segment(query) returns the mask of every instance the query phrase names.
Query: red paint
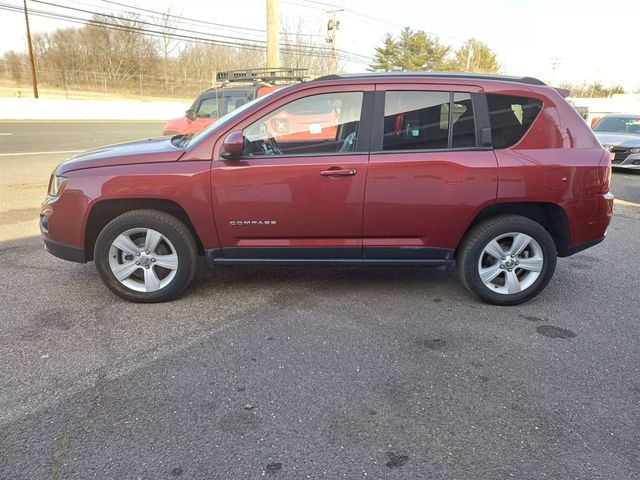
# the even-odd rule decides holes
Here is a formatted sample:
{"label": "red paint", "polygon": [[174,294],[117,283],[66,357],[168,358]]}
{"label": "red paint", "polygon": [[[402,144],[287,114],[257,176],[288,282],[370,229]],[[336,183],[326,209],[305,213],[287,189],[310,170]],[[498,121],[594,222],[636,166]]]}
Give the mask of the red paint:
{"label": "red paint", "polygon": [[[238,161],[214,162],[211,175],[215,221],[218,228],[218,235],[222,246],[239,246],[243,240],[252,239],[254,245],[264,240],[267,246],[272,239],[285,240],[290,246],[303,245],[306,240],[312,238],[322,239],[323,245],[361,244],[363,203],[368,155],[313,157],[267,157]],[[334,166],[343,169],[354,169],[358,171],[357,175],[337,178],[327,178],[319,173]],[[233,226],[230,222],[245,219],[276,220],[276,226]]]}
{"label": "red paint", "polygon": [[388,153],[373,154],[370,159],[364,210],[364,237],[380,238],[387,236],[399,239],[420,239],[420,245],[445,248],[456,248],[462,236],[475,216],[481,208],[495,201],[498,173],[496,158],[490,150],[469,152],[427,153]]}
{"label": "red paint", "polygon": [[[69,178],[61,197],[44,202],[43,213],[49,216],[50,231],[44,235],[54,241],[83,248],[86,223],[93,205],[108,199],[164,199],[177,203],[185,210],[204,249],[244,246],[425,246],[456,249],[469,226],[484,207],[499,203],[542,202],[559,206],[567,215],[571,246],[603,238],[612,214],[612,198],[607,194],[610,159],[576,111],[551,87],[469,78],[403,78],[390,76],[310,82],[275,93],[221,126],[213,127],[201,141],[183,150],[166,142],[143,143],[97,151],[86,157],[61,165],[56,172]],[[239,130],[290,101],[313,94],[394,89],[500,93],[539,98],[544,108],[520,142],[508,149],[428,152],[359,153],[298,156],[277,156],[227,160],[220,156],[222,143],[229,133]],[[232,225],[235,220],[275,221],[275,225]],[[331,169],[357,172],[342,176],[321,174]]]}

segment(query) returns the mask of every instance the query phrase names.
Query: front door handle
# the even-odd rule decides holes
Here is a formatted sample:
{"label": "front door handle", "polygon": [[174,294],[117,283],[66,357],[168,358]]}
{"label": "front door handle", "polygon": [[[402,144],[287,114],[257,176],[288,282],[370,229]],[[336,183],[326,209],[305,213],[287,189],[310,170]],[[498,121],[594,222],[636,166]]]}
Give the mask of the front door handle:
{"label": "front door handle", "polygon": [[328,170],[324,170],[320,172],[320,175],[325,176],[333,177],[334,176],[353,176],[357,174],[357,170],[353,169],[330,169]]}

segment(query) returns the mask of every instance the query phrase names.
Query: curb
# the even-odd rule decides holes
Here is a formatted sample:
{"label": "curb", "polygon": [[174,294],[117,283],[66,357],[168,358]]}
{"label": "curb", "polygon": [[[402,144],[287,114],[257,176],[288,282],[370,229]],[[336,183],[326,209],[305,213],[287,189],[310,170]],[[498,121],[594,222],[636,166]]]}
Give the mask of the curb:
{"label": "curb", "polygon": [[614,199],[614,204],[618,205],[636,207],[640,207],[640,203],[631,202],[619,199]]}

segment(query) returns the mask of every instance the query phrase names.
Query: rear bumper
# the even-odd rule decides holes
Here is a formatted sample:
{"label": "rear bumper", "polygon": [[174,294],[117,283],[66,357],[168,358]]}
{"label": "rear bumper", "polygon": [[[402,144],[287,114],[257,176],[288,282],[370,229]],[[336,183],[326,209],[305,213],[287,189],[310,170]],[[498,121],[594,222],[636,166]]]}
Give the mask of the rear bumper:
{"label": "rear bumper", "polygon": [[589,206],[590,215],[584,221],[579,223],[579,234],[572,237],[575,243],[566,246],[566,248],[558,252],[560,257],[566,257],[582,251],[600,243],[605,239],[607,232],[613,213],[614,195],[610,192],[597,195],[594,201]]}
{"label": "rear bumper", "polygon": [[86,263],[86,259],[84,249],[56,242],[45,237],[43,238],[45,246],[45,250],[56,257],[66,260],[81,263]]}
{"label": "rear bumper", "polygon": [[602,236],[602,238],[595,240],[583,243],[577,245],[569,246],[567,250],[565,255],[562,255],[562,257],[565,257],[573,255],[594,246],[602,242],[606,238]]}

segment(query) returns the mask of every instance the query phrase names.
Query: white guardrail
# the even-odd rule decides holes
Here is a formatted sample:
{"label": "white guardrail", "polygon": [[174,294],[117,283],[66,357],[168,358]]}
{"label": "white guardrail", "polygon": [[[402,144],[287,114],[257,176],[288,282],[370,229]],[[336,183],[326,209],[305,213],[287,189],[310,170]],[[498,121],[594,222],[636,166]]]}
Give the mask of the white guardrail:
{"label": "white guardrail", "polygon": [[79,100],[0,97],[0,120],[166,120],[182,116],[184,112],[191,105],[181,102],[151,102],[131,100]]}
{"label": "white guardrail", "polygon": [[[7,97],[0,97],[0,120],[166,120],[184,115],[184,111],[191,106],[187,103],[175,102],[124,100],[86,100],[42,99]],[[627,113],[640,114],[640,95],[629,94],[625,95],[614,95],[610,98],[570,98],[576,106],[585,106],[589,108],[589,120],[595,116],[600,116],[610,113]]]}

